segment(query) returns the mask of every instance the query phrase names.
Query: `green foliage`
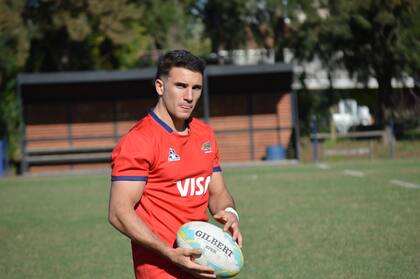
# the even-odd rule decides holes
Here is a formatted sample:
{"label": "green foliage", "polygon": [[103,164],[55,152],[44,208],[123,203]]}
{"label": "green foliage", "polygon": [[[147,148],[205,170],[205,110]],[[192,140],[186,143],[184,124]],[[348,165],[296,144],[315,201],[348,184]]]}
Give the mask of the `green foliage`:
{"label": "green foliage", "polygon": [[[282,1],[272,0],[267,0],[265,1],[253,1],[254,5],[251,9],[251,18],[253,19],[250,23],[252,33],[258,43],[267,48],[273,48],[275,51],[275,60],[281,63],[284,59],[283,54],[284,47],[288,47],[286,40],[285,41],[287,34],[291,31],[289,27],[290,22],[294,22],[299,20],[299,17],[305,14],[309,21],[313,19],[313,18],[318,16],[314,9],[313,1],[309,1],[305,0],[301,1],[297,0]],[[310,37],[308,37],[307,43],[311,43]],[[312,35],[308,33],[307,35]]]}
{"label": "green foliage", "polygon": [[231,50],[240,48],[246,46],[247,40],[248,15],[251,6],[250,6],[249,1],[239,0],[228,1],[220,0],[214,0],[212,1],[201,1],[197,1],[195,8],[197,12],[197,16],[201,17],[204,23],[206,33],[210,39],[211,43],[211,49],[213,53],[218,53],[218,51],[222,49]]}
{"label": "green foliage", "polygon": [[14,91],[16,83],[14,78],[17,72],[22,69],[29,55],[29,30],[25,28],[24,22],[20,16],[20,12],[24,4],[24,1],[10,1],[0,0],[0,140],[6,139],[8,147],[7,155],[12,164],[18,162],[20,158],[19,150],[20,138],[19,128],[20,122],[20,116],[17,98]]}
{"label": "green foliage", "polygon": [[299,107],[298,111],[299,115],[299,123],[300,131],[302,136],[309,135],[311,132],[311,123],[316,116],[316,120],[318,132],[330,132],[330,114],[328,109],[324,109],[332,106],[328,98],[330,94],[323,92],[313,92],[305,90],[298,91],[298,103]]}
{"label": "green foliage", "polygon": [[311,60],[316,54],[330,71],[340,67],[344,67],[361,81],[365,82],[371,77],[375,78],[378,82],[380,92],[379,97],[381,106],[380,123],[390,116],[390,111],[394,108],[390,93],[392,92],[391,79],[404,77],[406,75],[416,75],[420,68],[420,2],[412,0],[365,0],[351,1],[340,0],[319,2],[317,8],[319,16],[309,17],[303,22],[295,21],[291,23],[295,31],[289,34],[287,43],[299,61]]}
{"label": "green foliage", "polygon": [[0,92],[7,82],[11,75],[15,74],[25,63],[29,55],[29,46],[30,48],[29,34],[30,30],[26,27],[23,20],[20,15],[25,1],[12,1],[0,0]]}
{"label": "green foliage", "polygon": [[188,25],[187,32],[187,37],[185,41],[185,48],[189,50],[196,55],[203,57],[208,56],[211,51],[211,41],[209,37],[205,37],[204,25],[201,21],[195,20],[193,18],[191,23]]}
{"label": "green foliage", "polygon": [[[150,58],[150,54],[153,48],[153,39],[146,31],[145,27],[139,25],[135,29],[131,43],[122,46],[115,51],[115,55],[120,65],[120,69],[127,69],[134,68],[140,66],[149,66],[153,62]],[[95,55],[100,56],[99,51],[96,51]]]}
{"label": "green foliage", "polygon": [[195,27],[201,24],[190,12],[195,1],[189,0],[176,0],[164,1],[98,0],[56,1],[52,0],[24,1],[12,1],[0,0],[0,59],[2,67],[23,67],[24,71],[31,72],[78,70],[130,68],[143,64],[141,59],[155,61],[159,52],[163,50],[193,46],[202,53],[208,50],[209,42],[201,39],[202,29]]}
{"label": "green foliage", "polygon": [[16,85],[15,80],[11,79],[8,82],[1,93],[0,98],[0,139],[6,138],[8,146],[8,157],[12,164],[17,163],[20,159],[20,135],[19,131],[20,125],[20,112],[18,100],[16,95],[14,91]]}
{"label": "green foliage", "polygon": [[29,72],[44,71],[53,71],[99,69],[112,69],[119,68],[121,63],[117,58],[116,52],[123,46],[131,43],[139,29],[139,20],[143,15],[143,9],[128,0],[106,1],[92,0],[62,1],[58,3],[52,0],[39,1],[39,6],[31,8],[26,6],[24,16],[26,22],[30,23],[34,31],[31,40],[31,52],[25,68]]}
{"label": "green foliage", "polygon": [[175,43],[182,42],[185,38],[186,21],[184,11],[182,5],[179,5],[179,1],[173,0],[169,1],[159,0],[157,1],[149,0],[144,2],[145,8],[147,11],[144,18],[145,24],[149,34],[151,34],[155,49],[161,50],[167,48]]}
{"label": "green foliage", "polygon": [[[196,17],[192,15],[192,8],[195,2],[191,0],[171,0],[167,1],[159,0],[146,0],[139,4],[145,12],[141,19],[142,25],[138,30],[142,30],[135,37],[133,47],[133,43],[125,47],[120,53],[125,52],[125,57],[132,61],[139,60],[140,66],[149,66],[155,63],[159,54],[163,51],[174,49],[188,49],[197,55],[201,55],[208,54],[209,44],[208,40],[203,40],[202,35],[203,31],[202,24]],[[126,56],[131,53],[131,59]]]}
{"label": "green foliage", "polygon": [[210,43],[208,39],[203,40],[201,34],[203,30],[201,22],[190,14],[194,1],[188,0],[153,1],[111,0],[38,0],[30,1],[20,0],[14,1],[0,0],[0,87],[1,101],[0,130],[10,137],[10,158],[18,158],[17,151],[19,131],[18,103],[14,94],[14,85],[17,72],[38,72],[73,71],[103,69],[125,69],[154,64],[161,50],[177,48],[188,48],[201,55],[209,53]]}

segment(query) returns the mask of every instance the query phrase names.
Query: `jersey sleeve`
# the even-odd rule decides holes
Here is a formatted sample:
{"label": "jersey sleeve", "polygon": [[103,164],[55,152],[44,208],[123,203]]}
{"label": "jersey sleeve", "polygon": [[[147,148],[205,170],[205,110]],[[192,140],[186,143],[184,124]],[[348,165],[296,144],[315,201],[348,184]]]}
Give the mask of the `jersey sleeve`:
{"label": "jersey sleeve", "polygon": [[221,168],[219,162],[220,157],[219,150],[215,137],[214,132],[211,128],[211,135],[210,137],[211,141],[211,145],[214,150],[213,155],[214,153],[213,162],[213,172],[221,172]]}
{"label": "jersey sleeve", "polygon": [[112,153],[112,172],[111,181],[147,181],[149,173],[149,171],[153,161],[153,155],[151,146],[146,139],[142,138],[141,135],[137,135],[133,133],[129,133],[121,139],[121,140],[114,149]]}

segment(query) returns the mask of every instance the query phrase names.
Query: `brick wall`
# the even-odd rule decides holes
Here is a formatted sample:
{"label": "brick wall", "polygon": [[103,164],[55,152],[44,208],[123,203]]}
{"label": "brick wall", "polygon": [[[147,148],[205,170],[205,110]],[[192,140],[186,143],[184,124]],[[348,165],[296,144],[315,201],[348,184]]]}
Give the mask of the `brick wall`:
{"label": "brick wall", "polygon": [[[266,155],[266,149],[269,145],[280,144],[286,149],[291,141],[292,127],[291,101],[290,94],[284,94],[276,97],[275,110],[270,113],[248,115],[220,116],[210,117],[210,124],[215,131],[221,155],[222,162],[230,162],[256,160],[262,160]],[[252,133],[248,130],[251,126],[254,130]],[[230,131],[230,130],[244,129],[244,131]],[[271,111],[267,107],[266,111]],[[253,147],[250,146],[253,142]]]}
{"label": "brick wall", "polygon": [[[30,104],[25,107],[27,150],[80,147],[113,147],[120,136],[127,132],[137,120],[146,114],[148,109],[154,104],[155,99],[131,99],[133,100],[76,102],[64,104]],[[211,101],[210,118],[210,124],[215,131],[221,155],[222,162],[260,160],[265,157],[267,145],[280,144],[287,148],[291,139],[292,129],[291,99],[290,94],[282,93],[280,94],[263,94],[248,96],[229,95],[213,97]],[[108,164],[69,164],[56,166],[34,166],[29,170],[33,172],[45,171],[109,167]],[[252,127],[254,129],[252,133],[248,130]]]}

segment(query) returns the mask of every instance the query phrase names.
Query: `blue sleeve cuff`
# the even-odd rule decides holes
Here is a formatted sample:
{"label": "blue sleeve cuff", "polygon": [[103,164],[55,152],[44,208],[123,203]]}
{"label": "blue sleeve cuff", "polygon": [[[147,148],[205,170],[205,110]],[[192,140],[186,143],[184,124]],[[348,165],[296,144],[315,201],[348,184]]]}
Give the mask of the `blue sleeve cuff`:
{"label": "blue sleeve cuff", "polygon": [[111,176],[111,181],[147,181],[148,177],[146,176]]}
{"label": "blue sleeve cuff", "polygon": [[213,167],[213,172],[221,172],[222,171],[220,166],[216,166],[218,167]]}

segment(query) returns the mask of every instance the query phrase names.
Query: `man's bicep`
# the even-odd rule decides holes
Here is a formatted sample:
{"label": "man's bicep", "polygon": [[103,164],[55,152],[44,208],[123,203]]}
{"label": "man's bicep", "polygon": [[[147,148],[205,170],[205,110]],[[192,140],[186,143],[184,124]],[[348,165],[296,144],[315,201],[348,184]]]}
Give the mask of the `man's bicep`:
{"label": "man's bicep", "polygon": [[227,207],[234,207],[234,202],[226,186],[221,172],[213,172],[212,179],[209,188],[209,208],[211,213],[214,214],[221,210],[223,210]]}
{"label": "man's bicep", "polygon": [[135,231],[136,231],[135,226],[136,222],[138,223],[139,219],[135,212],[134,208],[136,204],[140,199],[144,189],[146,182],[144,181],[113,181],[111,186],[110,197],[108,212],[108,221],[118,230],[132,239]]}
{"label": "man's bicep", "polygon": [[133,206],[139,201],[143,192],[146,182],[144,181],[112,181],[111,187],[110,202],[111,205],[119,204],[123,204]]}
{"label": "man's bicep", "polygon": [[225,185],[223,177],[221,172],[213,172],[211,179],[211,181],[209,187],[210,195],[214,195],[220,193],[220,192],[225,190]]}

